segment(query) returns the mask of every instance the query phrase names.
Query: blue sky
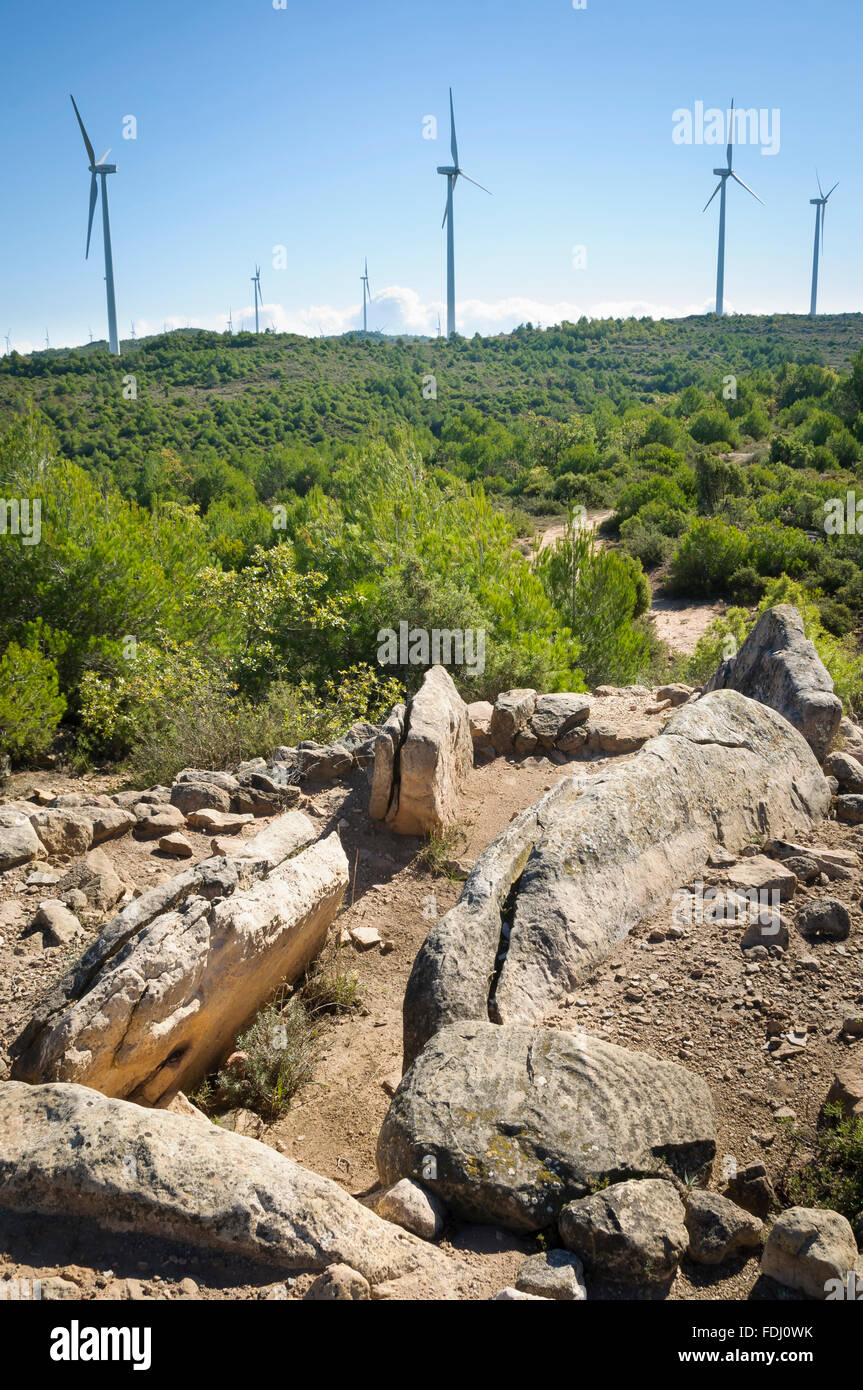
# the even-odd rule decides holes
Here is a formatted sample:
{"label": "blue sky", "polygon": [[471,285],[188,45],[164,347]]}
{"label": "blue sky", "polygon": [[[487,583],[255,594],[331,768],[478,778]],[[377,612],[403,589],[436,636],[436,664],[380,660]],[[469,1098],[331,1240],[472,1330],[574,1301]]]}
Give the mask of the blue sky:
{"label": "blue sky", "polygon": [[[80,342],[106,336],[101,231],[97,222],[89,263],[84,261],[88,183],[87,161],[68,95],[74,92],[98,156],[109,145],[120,170],[109,182],[121,337],[187,323],[223,328],[230,306],[236,327],[252,321],[251,274],[260,262],[265,322],[294,332],[338,332],[360,325],[362,259],[367,254],[373,294],[370,328],[435,332],[444,292],[443,180],[434,169],[449,160],[448,86],[454,87],[461,163],[494,197],[461,182],[455,193],[459,330],[484,332],[590,314],[701,312],[712,305],[719,199],[703,214],[723,148],[673,143],[673,112],[682,108],[739,106],[780,112],[780,149],[772,156],[749,144],[736,151],[735,167],[767,205],[730,186],[726,306],[741,312],[803,312],[808,306],[817,163],[825,186],[841,180],[829,208],[819,307],[826,311],[863,310],[861,123],[856,113],[863,20],[859,0],[723,0],[722,6],[675,0],[559,0],[287,0],[153,0],[138,5],[106,0],[3,0],[2,160],[6,195],[0,233],[0,330],[20,349]],[[438,140],[423,139],[424,117],[439,120]],[[273,268],[273,247],[287,247],[288,268]],[[137,120],[137,139],[123,139],[123,118]],[[575,246],[586,247],[586,269],[572,265]]]}

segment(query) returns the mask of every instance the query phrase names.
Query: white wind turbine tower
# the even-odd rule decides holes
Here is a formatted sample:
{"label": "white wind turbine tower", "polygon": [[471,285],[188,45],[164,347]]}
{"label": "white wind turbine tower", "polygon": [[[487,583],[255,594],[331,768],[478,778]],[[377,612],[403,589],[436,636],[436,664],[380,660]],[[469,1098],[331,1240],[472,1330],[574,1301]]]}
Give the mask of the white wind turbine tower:
{"label": "white wind turbine tower", "polygon": [[260,284],[260,267],[256,266],[255,276],[251,277],[254,287],[255,334],[259,334],[259,301],[261,309],[263,306],[263,299]]}
{"label": "white wind turbine tower", "polygon": [[229,334],[233,334],[232,308],[229,306],[229,314],[228,319],[227,330]]}
{"label": "white wind turbine tower", "polygon": [[11,331],[5,335],[6,351],[6,356],[10,355],[11,351]]}
{"label": "white wind turbine tower", "polygon": [[451,150],[453,162],[451,166],[439,166],[436,171],[447,178],[447,202],[442,225],[447,225],[447,336],[451,337],[456,332],[455,313],[454,225],[453,216],[453,196],[456,183],[460,176],[489,194],[489,190],[465,174],[459,164],[459,158],[455,124],[452,91],[450,87],[451,135]]}
{"label": "white wind turbine tower", "polygon": [[816,170],[816,177],[819,189],[819,198],[810,199],[810,203],[816,206],[816,212],[810,309],[810,315],[815,317],[817,310],[817,297],[820,254],[823,250],[824,230],[824,222],[826,215],[826,205],[833,192],[838,185],[838,181],[825,195]]}
{"label": "white wind turbine tower", "polygon": [[716,295],[716,312],[719,316],[723,313],[724,289],[726,206],[726,191],[729,178],[733,179],[763,205],[763,200],[737,176],[732,166],[733,137],[734,129],[734,103],[732,99],[729,121],[726,167],[714,169],[714,174],[720,176],[720,181],[703,210],[707,210],[717,193],[720,193],[719,244],[718,253]]}
{"label": "white wind turbine tower", "polygon": [[361,281],[363,285],[363,333],[367,334],[367,306],[371,299],[368,272],[367,257],[365,263],[365,269]]}
{"label": "white wind turbine tower", "polygon": [[98,197],[97,174],[101,181],[103,233],[109,333],[109,349],[112,354],[119,355],[120,351],[117,326],[114,279],[106,175],[117,172],[117,165],[105,163],[109,149],[98,163],[73,96],[71,98],[90,162],[89,166],[91,177],[87,241],[85,259],[88,258],[95,206]]}

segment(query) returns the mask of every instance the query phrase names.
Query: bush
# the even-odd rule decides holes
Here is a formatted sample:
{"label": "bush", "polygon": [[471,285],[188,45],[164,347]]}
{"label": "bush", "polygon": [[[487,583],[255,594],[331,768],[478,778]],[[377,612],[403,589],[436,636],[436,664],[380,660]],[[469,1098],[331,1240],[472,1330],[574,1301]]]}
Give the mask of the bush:
{"label": "bush", "polygon": [[263,1010],[248,1029],[237,1037],[234,1049],[247,1055],[238,1069],[221,1069],[215,1080],[215,1095],[211,1090],[199,1097],[206,1108],[247,1108],[255,1111],[268,1121],[274,1121],[286,1109],[297,1090],[313,1078],[317,1052],[317,1033],[299,999],[293,996],[281,1010],[274,1005]]}
{"label": "bush", "polygon": [[749,559],[747,538],[742,532],[717,518],[698,518],[682,539],[673,557],[667,587],[671,593],[693,597],[711,597],[728,591],[731,576],[746,566]]}
{"label": "bush", "polygon": [[66,708],[65,698],[60,694],[56,662],[41,653],[37,646],[23,647],[11,641],[0,659],[0,750],[18,762],[25,762],[45,752],[49,748]]}
{"label": "bush", "polygon": [[[820,1207],[839,1212],[854,1225],[863,1218],[863,1118],[844,1115],[841,1105],[831,1103],[824,1108],[824,1124],[815,1137],[812,1156],[801,1169],[794,1173],[787,1185],[788,1196],[793,1204],[808,1207]],[[794,1131],[795,1149],[799,1151],[808,1142],[799,1131]]]}

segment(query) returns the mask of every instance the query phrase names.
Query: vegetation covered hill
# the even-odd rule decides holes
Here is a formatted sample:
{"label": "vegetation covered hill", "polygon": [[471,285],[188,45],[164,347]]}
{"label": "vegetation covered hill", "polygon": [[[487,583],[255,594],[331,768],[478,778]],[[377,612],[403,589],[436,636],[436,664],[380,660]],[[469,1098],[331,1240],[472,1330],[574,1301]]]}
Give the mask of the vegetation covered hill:
{"label": "vegetation covered hill", "polygon": [[[485,669],[453,672],[467,696],[478,697],[512,684],[557,689],[685,672],[652,637],[643,620],[653,581],[682,596],[721,596],[739,605],[686,669],[696,678],[728,637],[738,640],[756,605],[794,594],[848,704],[861,705],[861,683],[854,636],[863,622],[863,577],[854,508],[863,466],[863,315],[587,323],[453,342],[357,336],[325,339],[181,332],[126,344],[119,363],[101,347],[0,358],[0,489],[4,498],[40,500],[40,543],[25,545],[9,526],[0,537],[5,581],[0,606],[0,748],[20,760],[42,753],[58,735],[85,756],[129,757],[152,777],[188,760],[189,739],[207,737],[208,766],[292,737],[319,736],[379,709],[422,675],[415,666],[380,667],[378,632],[400,626],[486,631]],[[600,551],[575,525],[561,544],[531,564],[514,543],[531,529],[530,514],[610,508],[609,548]]]}

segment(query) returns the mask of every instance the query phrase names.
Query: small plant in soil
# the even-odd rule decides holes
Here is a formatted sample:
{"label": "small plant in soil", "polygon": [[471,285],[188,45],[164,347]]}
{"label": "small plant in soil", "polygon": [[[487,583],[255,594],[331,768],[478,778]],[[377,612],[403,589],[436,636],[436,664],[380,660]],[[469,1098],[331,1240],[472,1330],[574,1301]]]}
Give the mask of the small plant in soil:
{"label": "small plant in soil", "polygon": [[844,1215],[853,1225],[863,1217],[863,1119],[845,1115],[840,1104],[831,1103],[824,1107],[823,1123],[812,1140],[808,1140],[799,1130],[792,1130],[793,1147],[788,1160],[787,1170],[792,1167],[796,1157],[805,1146],[810,1152],[807,1161],[789,1176],[783,1184],[784,1193],[794,1205],[828,1208]]}
{"label": "small plant in soil", "polygon": [[298,995],[303,1004],[311,1015],[324,1014],[346,1015],[358,1011],[362,1002],[362,992],[357,972],[343,969],[340,957],[342,948],[337,942],[331,941],[313,964],[300,985]]}
{"label": "small plant in soil", "polygon": [[274,1122],[288,1106],[292,1097],[302,1085],[313,1079],[317,1050],[317,1032],[302,1001],[294,995],[283,1006],[271,1005],[260,1012],[250,1027],[236,1038],[235,1051],[241,1055],[241,1062],[219,1071],[214,1080],[205,1082],[194,1097],[195,1103],[207,1111],[240,1108],[250,1109],[269,1122]]}
{"label": "small plant in soil", "polygon": [[450,862],[456,857],[457,851],[464,839],[462,832],[455,828],[430,833],[417,857],[417,863],[435,875],[453,878],[457,877],[450,867]]}

